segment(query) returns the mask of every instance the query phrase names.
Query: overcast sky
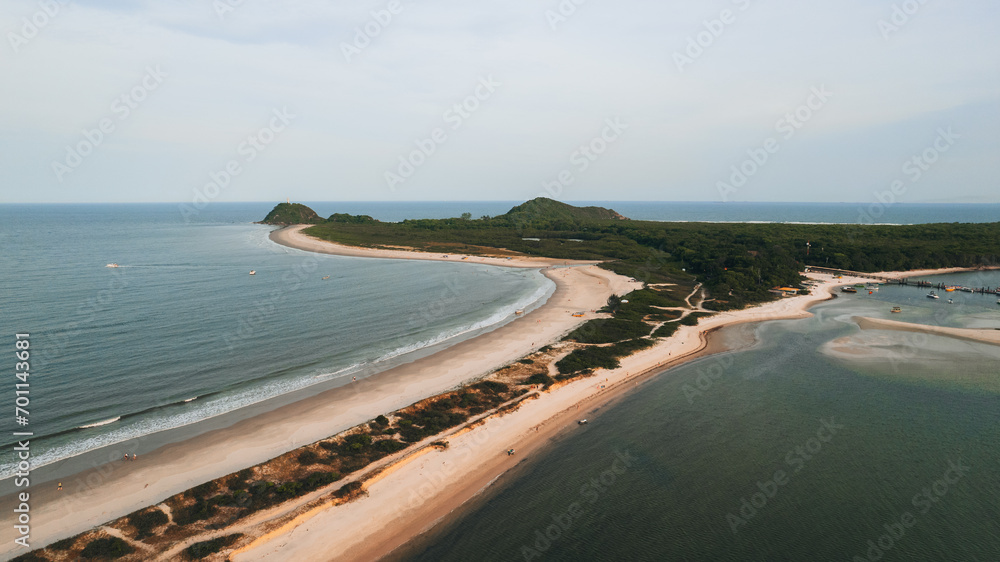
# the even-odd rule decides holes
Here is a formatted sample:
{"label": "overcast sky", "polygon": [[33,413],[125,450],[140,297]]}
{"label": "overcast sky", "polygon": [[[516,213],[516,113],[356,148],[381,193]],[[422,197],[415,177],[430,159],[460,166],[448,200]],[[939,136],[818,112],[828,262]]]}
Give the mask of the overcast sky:
{"label": "overcast sky", "polygon": [[0,101],[0,202],[222,201],[298,201],[522,200],[545,194],[564,200],[761,201],[869,201],[882,196],[905,202],[1000,202],[1000,4],[994,0],[844,0],[836,2],[725,0],[672,2],[636,0],[373,1],[267,0],[112,1],[5,0],[0,7]]}

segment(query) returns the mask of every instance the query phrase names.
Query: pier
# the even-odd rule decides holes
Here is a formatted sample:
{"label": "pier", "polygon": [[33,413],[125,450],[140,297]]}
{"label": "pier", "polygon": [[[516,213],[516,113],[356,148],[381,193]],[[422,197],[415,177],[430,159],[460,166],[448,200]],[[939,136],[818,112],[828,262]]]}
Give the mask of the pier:
{"label": "pier", "polygon": [[[886,284],[913,286],[920,288],[926,288],[933,289],[944,290],[953,286],[942,283],[935,284],[929,281],[921,280],[912,280],[907,278],[899,279],[895,279],[870,273],[824,267],[812,266],[806,266],[807,272],[814,272],[835,275],[841,275],[878,280]],[[1000,288],[994,287],[980,287],[978,288],[958,288],[957,291],[983,294],[1000,295]]]}

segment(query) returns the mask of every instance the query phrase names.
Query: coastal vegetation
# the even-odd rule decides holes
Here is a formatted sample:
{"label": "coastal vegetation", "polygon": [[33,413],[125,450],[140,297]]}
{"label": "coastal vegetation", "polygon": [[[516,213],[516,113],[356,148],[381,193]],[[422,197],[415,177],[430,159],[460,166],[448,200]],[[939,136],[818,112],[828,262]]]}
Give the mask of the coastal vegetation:
{"label": "coastal vegetation", "polygon": [[[298,507],[345,503],[365,494],[365,483],[389,462],[427,447],[447,448],[450,431],[509,411],[547,389],[593,374],[597,369],[618,367],[620,359],[674,334],[682,326],[691,326],[712,313],[708,308],[725,309],[774,298],[766,289],[776,285],[799,286],[800,271],[815,259],[829,260],[830,249],[813,240],[810,255],[799,255],[795,228],[818,225],[710,225],[632,222],[607,209],[574,207],[541,198],[517,207],[505,216],[383,223],[366,216],[336,214],[325,220],[319,218],[309,233],[340,242],[376,246],[408,246],[424,250],[500,255],[520,254],[603,260],[602,266],[646,283],[645,287],[624,296],[609,298],[600,318],[587,321],[564,338],[502,368],[481,380],[378,417],[357,427],[167,498],[162,504],[140,510],[104,526],[24,555],[16,560],[63,561],[89,557],[131,559],[174,548],[186,559],[199,560],[256,538],[232,532],[250,516],[283,503]],[[977,265],[996,255],[997,225],[955,225],[955,232],[970,236],[968,248],[945,258]],[[914,252],[913,267],[930,267],[956,239],[943,228],[938,239],[916,237],[902,244],[908,249],[927,247],[927,253]],[[844,243],[867,252],[861,266],[880,269],[892,259],[889,249],[879,253],[846,227],[822,227],[845,230]],[[295,219],[287,207],[270,217],[276,220]],[[489,242],[488,233],[497,233],[505,243]],[[297,217],[314,216],[299,208]],[[850,260],[856,254],[837,252]],[[181,551],[184,542],[197,541]],[[108,536],[108,528],[121,536]]]}
{"label": "coastal vegetation", "polygon": [[279,225],[304,224],[318,224],[327,222],[317,215],[314,210],[305,205],[296,203],[280,203],[273,208],[261,222],[262,224]]}
{"label": "coastal vegetation", "polygon": [[513,208],[507,213],[496,217],[405,220],[401,222],[381,222],[366,216],[336,215],[305,230],[309,235],[339,243],[367,247],[409,247],[420,251],[502,256],[526,255],[565,259],[602,261],[601,267],[650,283],[703,284],[711,298],[706,306],[718,310],[734,309],[776,298],[768,290],[776,286],[801,287],[801,273],[810,265],[866,272],[954,267],[974,267],[995,262],[1000,253],[1000,223],[971,224],[874,225],[703,223],[660,222],[629,220],[612,210],[595,207],[578,207],[539,197]]}

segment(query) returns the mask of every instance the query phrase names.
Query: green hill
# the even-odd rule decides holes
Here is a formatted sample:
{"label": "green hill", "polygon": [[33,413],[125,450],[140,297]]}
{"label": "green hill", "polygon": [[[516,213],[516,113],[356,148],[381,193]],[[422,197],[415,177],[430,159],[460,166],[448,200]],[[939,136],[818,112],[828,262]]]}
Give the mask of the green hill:
{"label": "green hill", "polygon": [[317,213],[306,205],[295,203],[278,203],[267,215],[261,222],[262,224],[279,225],[308,224],[320,224],[325,222]]}
{"label": "green hill", "polygon": [[593,206],[587,207],[578,207],[543,197],[537,197],[513,208],[502,217],[519,224],[531,224],[539,220],[548,221],[557,221],[580,222],[599,220],[629,220],[615,211],[607,208]]}

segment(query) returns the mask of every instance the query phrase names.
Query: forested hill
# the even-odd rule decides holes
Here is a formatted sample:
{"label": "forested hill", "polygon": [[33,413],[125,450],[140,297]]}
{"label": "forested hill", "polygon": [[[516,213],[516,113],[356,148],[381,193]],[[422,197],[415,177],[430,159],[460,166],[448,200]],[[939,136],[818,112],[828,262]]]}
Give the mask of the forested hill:
{"label": "forested hill", "polygon": [[513,224],[529,225],[539,221],[563,221],[561,222],[604,220],[628,220],[615,211],[607,208],[593,206],[585,207],[577,207],[547,198],[540,197],[528,201],[513,208],[501,217],[507,219]]}
{"label": "forested hill", "polygon": [[398,223],[382,223],[368,217],[336,216],[340,220],[324,222],[307,230],[310,235],[354,246],[406,246],[432,252],[512,255],[523,254],[557,258],[605,260],[604,267],[647,282],[704,283],[716,301],[710,304],[719,308],[739,307],[771,298],[768,290],[777,285],[799,286],[804,266],[813,265],[872,272],[947,267],[971,267],[1000,264],[1000,224],[837,225],[717,223],[673,223],[627,220],[609,209],[575,207],[541,198],[516,207],[508,213],[495,217],[408,220]]}
{"label": "forested hill", "polygon": [[308,224],[318,224],[324,222],[324,219],[320,218],[314,210],[305,205],[297,203],[278,203],[267,215],[261,222],[262,224],[279,225]]}

